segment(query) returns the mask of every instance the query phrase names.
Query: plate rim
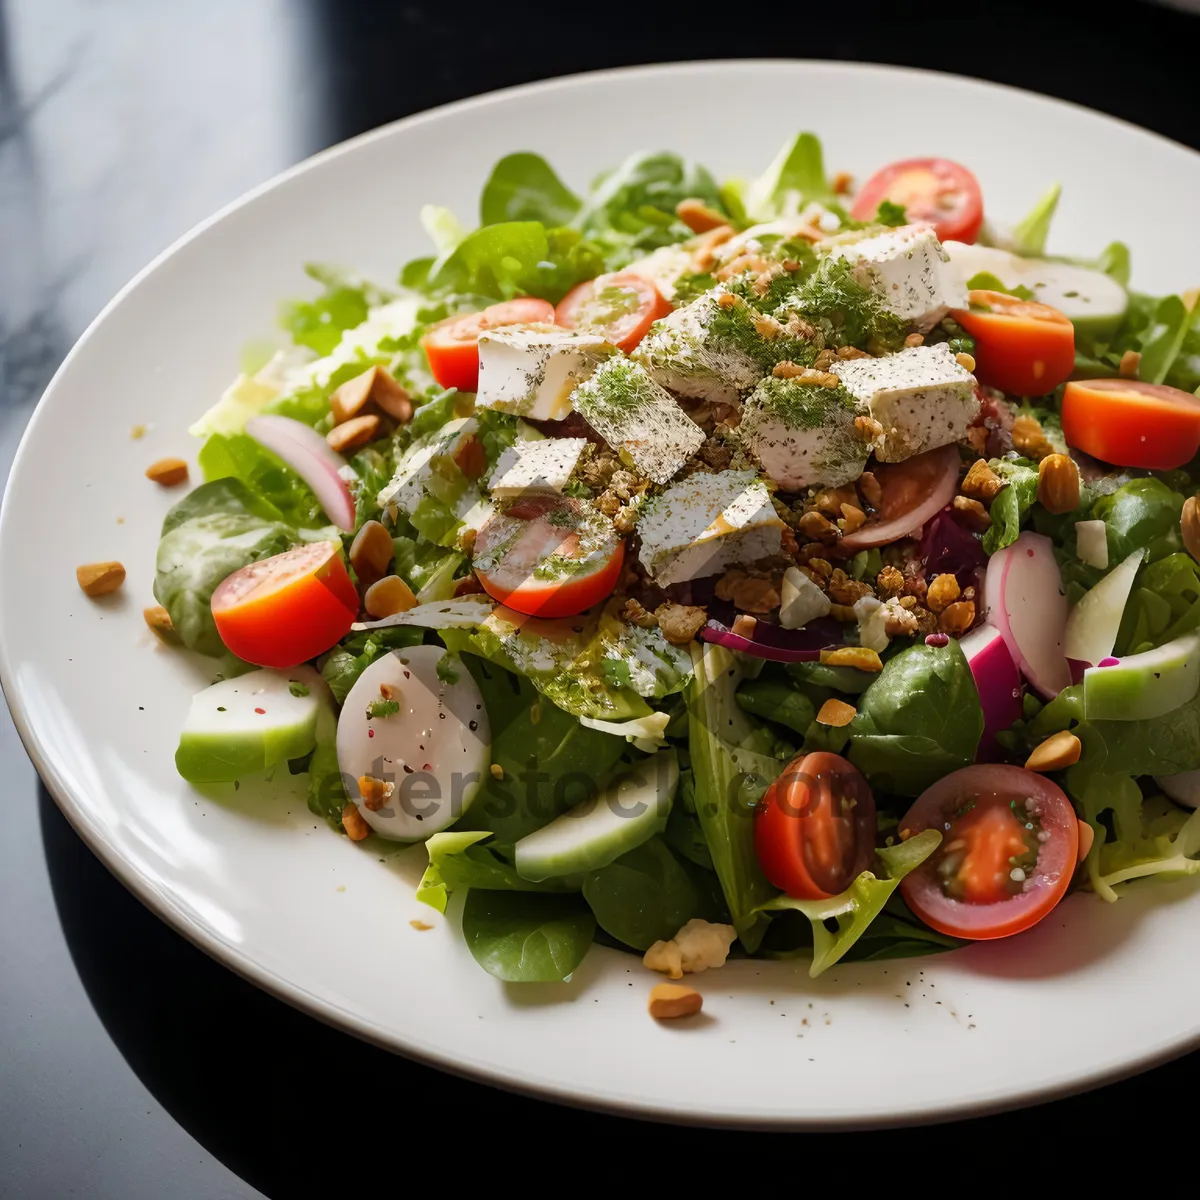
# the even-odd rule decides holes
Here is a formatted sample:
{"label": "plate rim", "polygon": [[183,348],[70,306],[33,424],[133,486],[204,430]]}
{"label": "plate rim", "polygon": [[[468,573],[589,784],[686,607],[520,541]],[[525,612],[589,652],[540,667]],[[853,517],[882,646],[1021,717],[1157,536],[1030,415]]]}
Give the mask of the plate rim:
{"label": "plate rim", "polygon": [[[465,1079],[572,1108],[677,1125],[752,1130],[845,1130],[916,1126],[1003,1112],[1074,1095],[1145,1071],[1200,1048],[1200,1024],[1190,1037],[1164,1040],[1134,1057],[1098,1064],[1059,1082],[1027,1090],[926,1105],[919,1110],[857,1117],[783,1114],[770,1119],[676,1108],[637,1097],[584,1096],[560,1082],[509,1077],[485,1066],[460,1062],[448,1051],[406,1040],[394,1030],[362,1018],[262,965],[253,955],[225,941],[125,857],[71,791],[32,722],[14,680],[4,628],[0,622],[0,684],[20,740],[39,778],[73,829],[111,874],[157,917],[223,967],[295,1009],[384,1050]],[[1200,158],[1200,151],[1120,117],[1039,92],[953,72],[883,63],[776,57],[690,60],[672,63],[649,63],[580,72],[501,88],[420,111],[363,132],[309,156],[246,191],[188,229],[137,271],[98,312],[65,356],[41,394],[22,433],[0,499],[0,548],[5,544],[13,506],[11,482],[23,468],[35,428],[46,418],[46,402],[78,355],[118,306],[165,262],[231,214],[312,169],[398,132],[513,97],[547,93],[634,75],[676,76],[755,67],[844,71],[900,77],[934,77],[979,90],[1018,95],[1124,128],[1179,152]]]}

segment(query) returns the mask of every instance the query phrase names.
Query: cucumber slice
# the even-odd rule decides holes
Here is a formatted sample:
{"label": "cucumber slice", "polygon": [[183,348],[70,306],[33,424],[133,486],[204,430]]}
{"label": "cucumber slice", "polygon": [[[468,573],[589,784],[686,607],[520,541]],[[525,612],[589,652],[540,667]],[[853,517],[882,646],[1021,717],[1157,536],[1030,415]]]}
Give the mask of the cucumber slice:
{"label": "cucumber slice", "polygon": [[180,776],[194,783],[232,782],[313,751],[319,706],[327,702],[326,686],[317,672],[304,666],[286,671],[263,669],[213,684],[193,698],[174,759]]}
{"label": "cucumber slice", "polygon": [[1032,291],[1036,300],[1059,310],[1073,322],[1079,335],[1087,340],[1110,336],[1119,326],[1128,308],[1128,294],[1122,286],[1106,274],[1092,269],[1064,262],[1040,258],[1023,258],[1003,249],[948,241],[944,247],[964,286],[977,274],[984,273],[996,276],[1008,290],[1022,285]]}
{"label": "cucumber slice", "polygon": [[518,874],[533,882],[602,868],[664,830],[680,775],[675,751],[667,748],[638,764],[633,770],[597,796],[558,817],[549,824],[515,843],[515,863]]}
{"label": "cucumber slice", "polygon": [[1084,673],[1084,712],[1088,720],[1148,720],[1164,715],[1191,701],[1200,689],[1200,633],[1186,635],[1155,649],[1125,658],[1115,665],[1088,668]]}
{"label": "cucumber slice", "polygon": [[1095,666],[1112,653],[1128,598],[1146,552],[1139,548],[1105,576],[1077,602],[1069,614],[1064,631],[1063,648],[1066,656]]}

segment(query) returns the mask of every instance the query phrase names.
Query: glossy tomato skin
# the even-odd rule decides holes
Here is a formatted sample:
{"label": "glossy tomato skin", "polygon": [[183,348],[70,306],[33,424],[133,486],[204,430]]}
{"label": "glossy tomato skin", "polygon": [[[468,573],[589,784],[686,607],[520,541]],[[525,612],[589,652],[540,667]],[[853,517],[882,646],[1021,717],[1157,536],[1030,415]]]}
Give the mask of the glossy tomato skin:
{"label": "glossy tomato skin", "polygon": [[861,872],[869,868],[873,858],[876,827],[876,809],[870,787],[856,768],[841,756],[824,752],[797,755],[765,792],[755,817],[755,845],[758,861],[769,882],[791,896],[802,899],[824,899],[844,891]]}
{"label": "glossy tomato skin", "polygon": [[939,239],[973,243],[983,224],[983,201],[980,186],[972,172],[962,165],[940,158],[915,158],[890,164],[869,178],[860,190],[851,209],[851,216],[856,220],[867,222],[874,220],[881,202],[888,200],[904,206],[908,222],[914,224],[932,224]]}
{"label": "glossy tomato skin", "polygon": [[1075,363],[1074,327],[1069,319],[1052,307],[991,291],[978,290],[968,293],[972,308],[952,311],[951,316],[974,340],[975,375],[982,383],[1012,395],[1037,396],[1048,394],[1069,378]]}
{"label": "glossy tomato skin", "polygon": [[218,633],[228,649],[239,658],[257,665],[282,669],[296,666],[326,652],[348,633],[358,613],[359,598],[344,563],[338,542],[323,542],[298,546],[284,553],[248,565],[225,579],[212,593],[211,608]]}
{"label": "glossy tomato skin", "polygon": [[479,366],[478,337],[484,330],[519,324],[554,323],[554,307],[546,301],[536,298],[522,297],[492,305],[482,311],[454,316],[433,326],[421,340],[433,376],[441,387],[472,393],[477,390]]}
{"label": "glossy tomato skin", "polygon": [[[593,509],[567,497],[538,495],[518,500],[491,518],[478,533],[473,550],[473,568],[481,586],[492,598],[523,615],[551,618],[578,615],[607,598],[615,588],[624,563],[625,544],[606,519]],[[556,558],[561,559],[561,573],[551,569]],[[571,560],[580,554],[585,565],[575,566]]]}
{"label": "glossy tomato skin", "polygon": [[[994,940],[1029,929],[1051,912],[1067,891],[1078,861],[1079,822],[1066,794],[1048,778],[1020,767],[998,764],[978,764],[946,775],[918,798],[899,825],[902,837],[935,828],[944,834],[938,850],[901,881],[901,892],[912,911],[933,930],[968,940]],[[1000,877],[1019,838],[1036,859],[1020,880]],[[959,885],[964,899],[949,893],[949,881]],[[988,878],[982,877],[981,867],[987,867]]]}
{"label": "glossy tomato skin", "polygon": [[557,324],[565,328],[594,333],[606,338],[624,352],[629,353],[638,345],[654,322],[672,312],[672,307],[663,297],[654,282],[632,272],[617,272],[578,284],[557,306],[555,319]]}
{"label": "glossy tomato skin", "polygon": [[1200,399],[1189,393],[1164,385],[1121,379],[1069,381],[1064,390],[1061,410],[1063,434],[1069,445],[1116,466],[1168,471],[1185,466],[1200,450]]}

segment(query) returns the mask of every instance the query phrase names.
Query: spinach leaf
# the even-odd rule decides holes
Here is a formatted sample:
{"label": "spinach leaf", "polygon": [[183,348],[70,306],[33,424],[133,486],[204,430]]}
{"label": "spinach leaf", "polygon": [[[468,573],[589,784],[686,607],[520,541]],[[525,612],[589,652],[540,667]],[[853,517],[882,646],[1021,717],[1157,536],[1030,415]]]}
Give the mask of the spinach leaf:
{"label": "spinach leaf", "polygon": [[984,723],[982,708],[970,667],[956,639],[941,647],[917,644],[890,658],[877,678],[860,699],[858,713],[849,727],[851,735],[850,759],[874,787],[899,795],[916,796],[947,772],[973,763]]}
{"label": "spinach leaf", "polygon": [[503,850],[602,789],[613,778],[626,745],[624,739],[583,727],[578,719],[550,703],[525,679],[471,653],[462,656],[483,695],[492,735],[491,761],[501,774],[491,773],[469,810],[455,827],[459,830],[482,830],[494,833],[497,846]]}
{"label": "spinach leaf", "polygon": [[753,953],[762,939],[768,921],[756,910],[774,891],[758,865],[754,842],[754,815],[756,803],[782,769],[782,762],[766,753],[775,742],[768,730],[757,725],[740,709],[734,697],[742,675],[731,652],[711,644],[692,648],[694,674],[686,693],[689,718],[689,750],[694,781],[694,804],[732,920],[745,949]]}
{"label": "spinach leaf", "polygon": [[1185,497],[1160,480],[1152,477],[1133,480],[1108,495],[1098,498],[1093,505],[1092,516],[1106,522],[1110,563],[1121,562],[1136,550],[1146,548],[1148,563],[1182,550],[1179,522]]}
{"label": "spinach leaf", "polygon": [[462,918],[463,935],[470,952],[480,966],[496,978],[509,983],[557,982],[566,979],[578,968],[595,936],[596,920],[581,897],[562,894],[492,891],[472,888],[467,895]]}
{"label": "spinach leaf", "polygon": [[343,704],[347,695],[363,671],[377,659],[394,649],[421,644],[424,630],[410,626],[391,626],[352,634],[328,653],[320,671],[339,705]]}
{"label": "spinach leaf", "polygon": [[327,524],[328,520],[309,487],[277,457],[263,448],[250,436],[240,433],[228,435],[218,433],[210,436],[199,452],[198,461],[207,482],[227,478],[239,479],[255,494],[265,498],[274,505],[288,522],[301,528],[313,528]]}
{"label": "spinach leaf", "polygon": [[755,221],[769,221],[787,212],[798,212],[807,201],[831,205],[836,201],[826,177],[820,140],[812,133],[802,132],[785,144],[763,174],[747,188],[745,202],[748,214]]}
{"label": "spinach leaf", "polygon": [[[800,900],[786,895],[777,897],[760,906],[759,912],[795,910],[803,914],[812,923],[813,955],[809,974],[813,979],[844,957],[871,925],[904,877],[923,862],[936,850],[942,839],[938,830],[927,830],[894,846],[880,849],[877,854],[887,872],[883,878],[865,870],[843,893],[825,900]],[[836,922],[836,932],[831,932],[827,925],[830,920]]]}
{"label": "spinach leaf", "polygon": [[1051,223],[1058,205],[1062,189],[1061,183],[1054,183],[1037,202],[1029,213],[1012,231],[1011,248],[1014,253],[1027,257],[1039,257],[1043,255]]}
{"label": "spinach leaf", "polygon": [[545,159],[534,153],[523,152],[507,155],[496,164],[483,189],[480,205],[481,225],[488,225],[511,221],[539,221],[548,226],[562,226],[570,223],[581,207],[581,201],[560,180]]}
{"label": "spinach leaf", "polygon": [[823,693],[831,691],[855,695],[865,692],[875,678],[874,674],[851,667],[833,666],[816,662],[787,663],[786,673],[799,685],[810,689],[810,693],[815,690],[822,701],[828,697]]}
{"label": "spinach leaf", "polygon": [[480,843],[492,835],[484,831],[452,831],[434,834],[425,844],[429,862],[416,891],[416,899],[444,913],[450,893],[455,890],[474,888],[503,891],[566,892],[580,890],[573,880],[565,877],[549,879],[538,883],[531,882],[518,875],[514,866]]}
{"label": "spinach leaf", "polygon": [[994,472],[1009,482],[993,499],[990,512],[992,524],[982,538],[983,549],[989,555],[1012,544],[1019,536],[1022,524],[1035,503],[1038,483],[1038,470],[1036,465],[1026,460],[993,459],[988,464]]}
{"label": "spinach leaf", "polygon": [[1138,367],[1138,378],[1153,383],[1162,383],[1166,380],[1183,348],[1185,338],[1191,330],[1196,316],[1196,305],[1194,296],[1190,305],[1177,295],[1164,297],[1157,305],[1152,323],[1143,336],[1141,358]]}
{"label": "spinach leaf", "polygon": [[744,681],[735,694],[736,703],[746,712],[775,722],[803,735],[816,717],[816,708],[812,701],[802,692],[786,683],[769,680]]}
{"label": "spinach leaf", "polygon": [[583,883],[583,894],[602,929],[618,941],[642,952],[656,941],[669,939],[690,919],[722,920],[725,912],[716,876],[679,859],[661,837],[654,837],[601,869],[587,873]]}
{"label": "spinach leaf", "polygon": [[254,494],[238,479],[226,478],[201,485],[173,507],[166,516],[157,554],[154,595],[170,614],[173,626],[186,647],[216,657],[226,652],[212,618],[210,601],[213,590],[230,574],[253,561],[280,553],[297,540],[297,529],[287,524],[274,506]]}

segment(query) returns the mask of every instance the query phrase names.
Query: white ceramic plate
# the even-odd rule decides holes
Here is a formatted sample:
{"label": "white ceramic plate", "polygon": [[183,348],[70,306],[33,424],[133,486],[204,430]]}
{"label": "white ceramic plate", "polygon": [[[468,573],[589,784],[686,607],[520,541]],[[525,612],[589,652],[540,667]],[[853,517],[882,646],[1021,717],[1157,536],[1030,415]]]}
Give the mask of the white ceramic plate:
{"label": "white ceramic plate", "polygon": [[[412,900],[422,852],[380,860],[315,823],[300,798],[217,803],[199,798],[174,774],[172,756],[189,697],[206,679],[144,630],[159,522],[174,498],[141,477],[146,464],[165,453],[195,455],[184,428],[226,385],[243,342],[271,327],[279,299],[305,290],[304,261],[348,263],[384,279],[425,248],[417,213],[423,202],[445,203],[470,219],[491,163],[510,149],[539,150],[576,186],[637,148],[671,148],[703,160],[720,176],[760,171],[786,137],[805,127],[823,136],[830,168],[864,174],[893,159],[932,152],[968,163],[978,174],[993,216],[1016,220],[1053,179],[1066,184],[1052,246],[1091,253],[1118,236],[1133,246],[1136,284],[1163,292],[1196,283],[1194,198],[1200,194],[1200,156],[1140,130],[1062,103],[950,76],[841,64],[752,62],[690,65],[595,74],[509,91],[405,120],[312,159],[199,227],[128,286],[81,339],[45,394],[19,450],[0,521],[0,669],[24,742],[59,805],[95,852],[142,900],[210,954],[287,1001],[376,1043],[465,1074],[566,1101],[673,1119],[773,1126],[870,1124],[956,1116],[1079,1088],[1184,1051],[1200,1032],[1200,896],[1181,884],[1135,888],[1116,906],[1076,895],[1028,936],[935,958],[838,968],[812,983],[803,964],[736,963],[699,979],[707,1003],[698,1024],[657,1026],[644,1012],[651,979],[635,958],[595,948],[570,984],[505,988],[475,966],[454,928]],[[110,558],[125,562],[130,578],[120,594],[97,603],[83,598],[72,577],[76,564]],[[429,933],[410,928],[412,917],[438,923]],[[638,112],[634,131],[611,112]]]}

